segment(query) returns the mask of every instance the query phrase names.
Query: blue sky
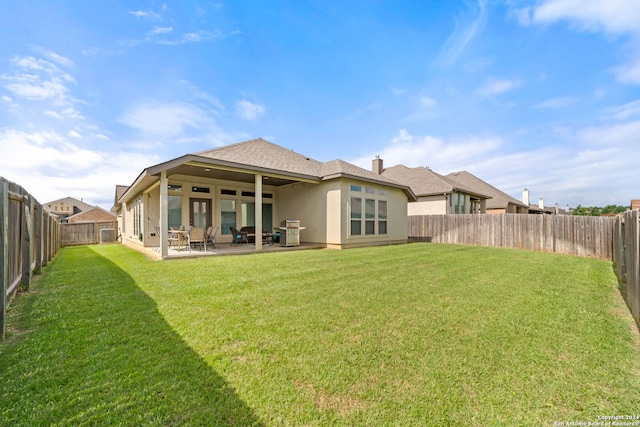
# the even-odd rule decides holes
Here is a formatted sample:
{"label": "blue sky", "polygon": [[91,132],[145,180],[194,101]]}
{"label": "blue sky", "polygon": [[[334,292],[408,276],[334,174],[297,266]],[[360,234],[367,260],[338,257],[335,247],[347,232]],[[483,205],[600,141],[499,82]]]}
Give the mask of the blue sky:
{"label": "blue sky", "polygon": [[69,195],[110,209],[116,184],[130,185],[144,168],[189,153],[259,137],[321,161],[341,159],[369,169],[374,155],[381,155],[386,165],[428,166],[442,175],[464,169],[519,199],[527,187],[534,202],[543,197],[546,205],[628,205],[631,198],[640,198],[640,8],[637,0],[301,1],[102,1],[22,0],[0,4],[0,175],[24,186],[43,203]]}

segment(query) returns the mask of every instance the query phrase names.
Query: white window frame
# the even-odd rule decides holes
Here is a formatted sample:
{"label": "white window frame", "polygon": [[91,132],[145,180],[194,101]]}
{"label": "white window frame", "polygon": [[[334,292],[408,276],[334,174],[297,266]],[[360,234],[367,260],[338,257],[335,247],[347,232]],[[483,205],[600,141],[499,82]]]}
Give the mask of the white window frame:
{"label": "white window frame", "polygon": [[[368,238],[388,235],[388,190],[374,185],[355,183],[349,183],[349,187],[348,238]],[[353,206],[355,200],[359,200],[360,206],[359,216],[354,217]],[[387,211],[383,217],[380,208],[380,201],[386,203]],[[359,223],[359,234],[354,234],[355,222]],[[383,233],[380,232],[380,226],[381,222],[385,224]],[[373,211],[370,210],[373,206]]]}

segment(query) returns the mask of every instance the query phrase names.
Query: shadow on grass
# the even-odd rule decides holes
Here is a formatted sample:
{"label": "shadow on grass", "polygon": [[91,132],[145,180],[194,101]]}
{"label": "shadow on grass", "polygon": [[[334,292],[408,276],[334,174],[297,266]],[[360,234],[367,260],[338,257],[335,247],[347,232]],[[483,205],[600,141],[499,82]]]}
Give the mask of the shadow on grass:
{"label": "shadow on grass", "polygon": [[0,386],[0,425],[212,425],[227,426],[262,425],[251,409],[235,393],[231,386],[207,364],[169,326],[158,311],[154,301],[141,291],[132,278],[113,263],[87,247],[65,248],[37,282],[33,292],[23,294],[14,301],[11,319],[14,336],[0,348],[0,372],[4,373]]}

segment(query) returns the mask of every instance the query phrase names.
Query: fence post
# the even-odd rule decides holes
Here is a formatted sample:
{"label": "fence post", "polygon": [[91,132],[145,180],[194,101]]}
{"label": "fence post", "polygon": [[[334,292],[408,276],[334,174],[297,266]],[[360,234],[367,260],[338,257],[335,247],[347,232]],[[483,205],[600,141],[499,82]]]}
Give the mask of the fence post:
{"label": "fence post", "polygon": [[43,238],[42,228],[43,218],[43,210],[42,205],[36,202],[34,209],[34,233],[36,242],[35,247],[35,265],[34,274],[40,274],[42,268]]}
{"label": "fence post", "polygon": [[9,219],[8,204],[8,183],[2,178],[0,178],[0,265],[0,286],[1,292],[0,299],[1,303],[0,324],[0,332],[1,338],[3,341],[5,337],[6,325],[7,297],[8,277],[8,223]]}
{"label": "fence post", "polygon": [[32,252],[31,243],[33,228],[32,210],[33,206],[33,200],[31,196],[27,194],[23,194],[23,216],[22,221],[23,225],[22,238],[22,277],[21,284],[24,290],[29,290],[31,279],[31,274]]}

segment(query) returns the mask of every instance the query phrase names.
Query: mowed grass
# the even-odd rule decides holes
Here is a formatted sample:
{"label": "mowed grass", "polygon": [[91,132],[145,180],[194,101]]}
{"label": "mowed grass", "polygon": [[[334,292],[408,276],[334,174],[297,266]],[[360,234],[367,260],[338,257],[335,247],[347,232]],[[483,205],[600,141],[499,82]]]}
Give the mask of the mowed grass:
{"label": "mowed grass", "polygon": [[235,425],[295,426],[336,425],[552,425],[556,422],[598,422],[599,416],[640,415],[640,348],[636,328],[622,300],[610,262],[541,253],[476,247],[417,244],[339,251],[321,250],[157,262],[120,245],[64,248],[28,293],[19,295],[9,310],[10,338],[0,346],[0,425]]}

